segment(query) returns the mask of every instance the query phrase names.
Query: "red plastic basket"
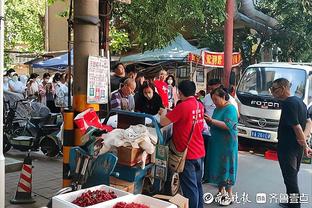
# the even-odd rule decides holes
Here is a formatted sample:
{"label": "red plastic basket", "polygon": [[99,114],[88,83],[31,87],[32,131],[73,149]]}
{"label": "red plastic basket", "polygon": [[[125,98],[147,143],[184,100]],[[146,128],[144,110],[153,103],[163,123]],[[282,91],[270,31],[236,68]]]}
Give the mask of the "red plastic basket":
{"label": "red plastic basket", "polygon": [[278,159],[277,152],[272,150],[267,150],[264,155],[265,158],[269,160],[273,160],[277,161]]}

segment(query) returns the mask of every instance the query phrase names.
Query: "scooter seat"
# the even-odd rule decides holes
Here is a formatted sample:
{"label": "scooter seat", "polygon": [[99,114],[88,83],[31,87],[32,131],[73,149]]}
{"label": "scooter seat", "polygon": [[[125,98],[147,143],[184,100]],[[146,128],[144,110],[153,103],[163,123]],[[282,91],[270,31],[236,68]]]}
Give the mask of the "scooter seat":
{"label": "scooter seat", "polygon": [[35,138],[34,137],[28,136],[20,136],[13,138],[13,140],[24,141],[31,141]]}

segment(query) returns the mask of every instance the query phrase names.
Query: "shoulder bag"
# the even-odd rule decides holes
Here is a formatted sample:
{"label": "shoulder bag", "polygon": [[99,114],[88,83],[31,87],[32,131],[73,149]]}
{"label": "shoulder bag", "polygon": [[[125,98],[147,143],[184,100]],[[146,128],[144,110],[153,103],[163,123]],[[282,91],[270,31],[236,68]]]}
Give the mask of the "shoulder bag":
{"label": "shoulder bag", "polygon": [[187,145],[184,151],[180,152],[177,150],[173,142],[173,139],[170,140],[169,145],[169,152],[168,165],[171,170],[171,171],[179,173],[183,172],[185,164],[186,157],[188,149],[188,147],[190,143],[194,129],[197,120],[198,106],[198,101],[196,101],[197,103],[196,115],[192,125],[191,131],[189,136]]}

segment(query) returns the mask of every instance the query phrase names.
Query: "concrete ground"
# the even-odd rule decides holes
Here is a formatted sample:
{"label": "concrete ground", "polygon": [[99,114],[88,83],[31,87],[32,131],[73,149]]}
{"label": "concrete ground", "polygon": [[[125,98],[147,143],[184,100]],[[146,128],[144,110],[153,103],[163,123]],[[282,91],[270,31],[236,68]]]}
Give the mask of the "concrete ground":
{"label": "concrete ground", "polygon": [[[248,152],[239,152],[239,163],[238,172],[236,185],[234,186],[233,191],[234,193],[237,192],[238,200],[230,207],[234,207],[255,208],[259,207],[271,208],[278,207],[279,198],[280,194],[285,194],[285,188],[282,177],[278,162],[266,159],[262,156],[251,154]],[[302,204],[302,208],[310,208],[312,203],[312,164],[302,164],[299,174],[299,185],[301,193],[307,195],[308,199],[308,203]],[[267,203],[262,204],[256,203],[256,194],[265,193],[267,197]],[[212,193],[214,196],[217,192],[217,188],[204,184],[204,193]],[[215,203],[204,206],[206,207],[220,207]],[[274,196],[277,196],[277,202],[274,200],[270,202]],[[305,198],[303,195],[303,199]]]}
{"label": "concrete ground", "polygon": [[[14,195],[16,191],[18,182],[20,175],[20,171],[8,173],[6,173],[5,177],[5,195],[6,199],[5,206],[9,208],[21,208],[19,207],[28,208],[35,208],[44,206],[48,203],[48,199],[62,187],[62,158],[48,158],[41,154],[37,153],[32,153],[31,155],[33,160],[32,164],[34,167],[32,170],[33,176],[32,183],[32,187],[33,197],[37,202],[33,204],[14,205],[10,204],[10,200]],[[15,150],[10,150],[5,156],[23,161],[26,154]]]}
{"label": "concrete ground", "polygon": [[[285,189],[279,167],[278,162],[264,159],[263,156],[250,154],[249,152],[239,152],[239,164],[237,184],[234,188],[234,192],[237,192],[240,203],[235,203],[229,207],[255,208],[260,207],[270,208],[279,207],[277,203],[269,203],[270,198],[269,196],[274,194],[278,195],[284,193]],[[62,159],[51,159],[37,153],[32,154],[34,168],[33,171],[33,193],[36,203],[28,205],[12,205],[9,201],[15,193],[19,178],[20,172],[6,173],[6,207],[13,208],[17,208],[21,207],[28,208],[32,208],[45,206],[52,195],[62,187]],[[312,203],[312,165],[302,164],[299,176],[300,191],[308,196],[309,204],[303,204],[302,208],[310,208]],[[256,204],[256,193],[266,193],[268,202],[264,204]],[[22,160],[25,154],[20,152],[11,150],[6,156],[17,159]],[[217,192],[216,188],[207,184],[204,184],[204,193],[212,193],[213,195]],[[205,205],[205,207],[219,207],[217,204],[214,203]]]}

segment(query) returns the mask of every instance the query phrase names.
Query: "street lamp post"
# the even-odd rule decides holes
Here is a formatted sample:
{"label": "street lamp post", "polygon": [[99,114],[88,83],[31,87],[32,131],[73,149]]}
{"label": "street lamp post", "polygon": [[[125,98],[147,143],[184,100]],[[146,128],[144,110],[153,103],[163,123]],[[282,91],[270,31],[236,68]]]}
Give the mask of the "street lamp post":
{"label": "street lamp post", "polygon": [[3,79],[4,59],[4,18],[4,0],[0,0],[0,127],[1,125],[0,132],[0,208],[5,207],[5,158],[3,154],[3,127],[2,129],[3,123]]}

